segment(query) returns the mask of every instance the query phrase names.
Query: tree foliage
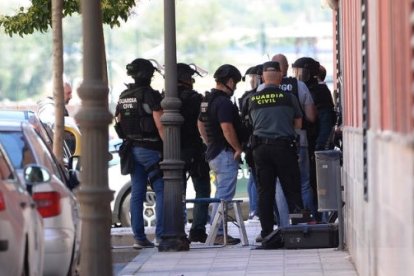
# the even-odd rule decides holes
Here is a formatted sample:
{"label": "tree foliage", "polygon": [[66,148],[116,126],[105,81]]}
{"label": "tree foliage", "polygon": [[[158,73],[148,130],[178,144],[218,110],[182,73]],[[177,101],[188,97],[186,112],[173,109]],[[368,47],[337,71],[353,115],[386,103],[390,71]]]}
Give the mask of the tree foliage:
{"label": "tree foliage", "polygon": [[[0,16],[0,25],[8,35],[18,34],[22,36],[34,33],[35,31],[46,32],[51,25],[51,4],[52,0],[32,0],[32,5],[27,9],[22,7],[21,6],[17,14],[10,16]],[[121,20],[126,21],[130,15],[132,9],[135,5],[135,0],[102,0],[101,3],[102,6],[103,22],[112,27],[121,25]],[[64,0],[63,17],[70,16],[75,13],[80,13],[80,0]]]}

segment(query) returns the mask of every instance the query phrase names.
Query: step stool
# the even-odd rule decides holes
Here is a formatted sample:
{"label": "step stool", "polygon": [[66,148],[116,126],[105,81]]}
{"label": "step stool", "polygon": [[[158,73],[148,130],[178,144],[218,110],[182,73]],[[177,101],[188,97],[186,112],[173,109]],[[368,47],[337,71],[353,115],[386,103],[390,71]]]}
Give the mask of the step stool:
{"label": "step stool", "polygon": [[221,222],[223,225],[224,245],[227,245],[227,224],[229,216],[228,215],[228,205],[232,204],[236,218],[236,222],[232,222],[238,227],[242,245],[244,246],[248,245],[248,241],[245,227],[242,215],[241,208],[241,204],[244,200],[222,200],[215,198],[197,198],[195,199],[187,199],[186,202],[191,203],[219,203],[216,214],[215,214],[207,239],[205,243],[206,246],[213,246],[215,241],[220,224]]}

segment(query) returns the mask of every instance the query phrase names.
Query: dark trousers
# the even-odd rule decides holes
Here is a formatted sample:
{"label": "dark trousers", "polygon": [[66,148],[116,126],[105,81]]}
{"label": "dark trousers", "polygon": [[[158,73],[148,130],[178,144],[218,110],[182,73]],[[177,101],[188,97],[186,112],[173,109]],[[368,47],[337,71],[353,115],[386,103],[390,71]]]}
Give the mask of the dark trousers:
{"label": "dark trousers", "polygon": [[[186,178],[187,172],[192,180],[194,188],[196,194],[196,198],[209,198],[211,193],[210,182],[209,166],[207,162],[204,158],[204,152],[200,150],[200,151],[193,148],[187,148],[181,150],[182,159],[185,163],[184,173]],[[192,225],[191,230],[197,230],[205,232],[206,230],[205,226],[208,221],[208,203],[195,203],[193,211],[193,221]],[[186,189],[186,182],[185,184],[184,194]]]}
{"label": "dark trousers", "polygon": [[275,198],[276,178],[279,178],[283,190],[286,197],[290,213],[294,213],[300,211],[303,207],[301,196],[300,176],[296,146],[287,141],[282,141],[272,144],[260,144],[255,147],[253,152],[253,156],[256,168],[256,172],[258,193],[258,202],[260,213],[260,219],[262,230],[261,237],[265,237],[273,231],[274,221],[273,209],[274,209]]}

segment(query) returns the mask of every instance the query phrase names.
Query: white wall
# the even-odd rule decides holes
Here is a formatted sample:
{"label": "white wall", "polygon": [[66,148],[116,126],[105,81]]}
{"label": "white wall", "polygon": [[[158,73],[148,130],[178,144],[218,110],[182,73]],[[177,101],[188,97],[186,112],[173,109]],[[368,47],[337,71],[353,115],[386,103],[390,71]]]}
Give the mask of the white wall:
{"label": "white wall", "polygon": [[344,133],[344,159],[342,177],[344,187],[345,213],[345,239],[353,260],[360,275],[382,275],[386,276],[399,275],[414,275],[414,145],[412,137],[397,136],[391,133],[376,133],[368,132],[368,200],[364,200],[363,189],[363,172],[362,129],[345,128]]}

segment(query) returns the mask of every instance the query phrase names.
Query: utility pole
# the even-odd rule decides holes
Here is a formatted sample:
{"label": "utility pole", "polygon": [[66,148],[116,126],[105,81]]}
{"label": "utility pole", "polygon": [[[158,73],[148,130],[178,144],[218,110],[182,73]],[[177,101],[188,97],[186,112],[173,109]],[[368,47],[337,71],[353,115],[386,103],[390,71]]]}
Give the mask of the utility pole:
{"label": "utility pole", "polygon": [[81,275],[102,276],[112,275],[112,262],[110,232],[111,224],[110,211],[110,203],[113,196],[108,187],[108,176],[107,172],[108,160],[108,126],[113,119],[108,109],[108,88],[105,74],[106,66],[103,58],[104,46],[101,5],[101,0],[81,0],[83,39],[83,81],[78,90],[82,103],[80,111],[76,114],[76,118],[82,132],[81,144],[82,148],[82,161],[81,184],[77,194],[81,207],[81,238]]}
{"label": "utility pole", "polygon": [[175,7],[175,1],[169,0],[164,0],[164,37],[165,59],[165,97],[162,103],[164,113],[161,119],[164,126],[164,130],[163,153],[164,157],[161,166],[164,176],[164,210],[163,214],[164,220],[164,232],[159,247],[159,251],[189,251],[189,244],[184,229],[184,223],[183,208],[185,203],[183,189],[183,183],[184,181],[182,172],[184,167],[184,162],[180,160],[180,125],[184,122],[179,110],[181,102],[177,95],[177,79],[176,40]]}

